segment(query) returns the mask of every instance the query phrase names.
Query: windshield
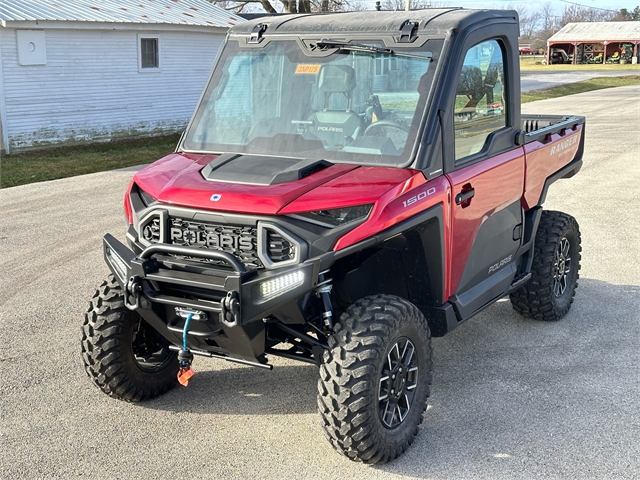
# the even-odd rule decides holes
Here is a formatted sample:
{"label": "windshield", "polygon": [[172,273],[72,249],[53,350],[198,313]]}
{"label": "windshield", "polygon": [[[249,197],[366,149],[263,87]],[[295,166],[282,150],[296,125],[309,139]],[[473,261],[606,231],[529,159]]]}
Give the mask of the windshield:
{"label": "windshield", "polygon": [[396,165],[405,164],[411,154],[432,80],[434,67],[430,58],[431,52],[419,51],[425,58],[416,58],[415,48],[410,56],[341,49],[326,57],[308,56],[297,42],[290,40],[272,41],[263,48],[240,48],[237,41],[229,40],[184,138],[182,149],[186,151],[214,153],[239,153],[319,159],[345,163]]}

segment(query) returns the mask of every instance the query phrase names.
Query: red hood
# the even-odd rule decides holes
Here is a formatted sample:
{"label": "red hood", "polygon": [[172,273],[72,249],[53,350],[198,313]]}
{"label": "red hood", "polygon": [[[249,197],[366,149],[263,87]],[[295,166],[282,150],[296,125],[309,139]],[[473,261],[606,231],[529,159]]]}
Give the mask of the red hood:
{"label": "red hood", "polygon": [[[334,165],[302,179],[274,185],[257,185],[209,181],[204,179],[199,171],[216,157],[212,155],[172,154],[148,166],[136,174],[134,181],[141,188],[162,203],[199,209],[269,215],[275,215],[280,209],[305,193],[348,172],[358,168],[354,165]],[[220,195],[220,199],[216,201],[211,200],[213,194]]]}
{"label": "red hood", "polygon": [[[273,185],[260,185],[220,182],[205,180],[199,171],[216,157],[211,155],[172,154],[139,171],[134,178],[137,185],[162,203],[167,204],[209,210],[266,215],[325,209],[376,202],[381,196],[403,183],[416,174],[413,170],[384,167],[359,167],[355,165],[336,164],[302,179]],[[216,202],[211,199],[214,194],[221,196]]]}

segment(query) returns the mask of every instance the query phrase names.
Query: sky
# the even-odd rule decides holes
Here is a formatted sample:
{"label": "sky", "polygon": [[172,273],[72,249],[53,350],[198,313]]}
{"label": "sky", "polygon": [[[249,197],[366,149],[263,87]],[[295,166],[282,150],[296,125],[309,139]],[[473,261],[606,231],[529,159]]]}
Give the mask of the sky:
{"label": "sky", "polygon": [[[522,2],[507,0],[447,0],[446,5],[458,6],[468,8],[499,8],[503,4],[505,9],[510,5],[519,7],[523,7],[532,12],[540,10],[545,3],[550,3],[554,9],[556,13],[561,13],[569,4],[579,4],[580,6],[598,8],[609,10],[618,11],[622,8],[626,8],[629,10],[634,10],[635,6],[640,5],[640,0],[625,1],[597,0],[573,0],[570,2],[566,2],[559,0],[548,1],[542,0]],[[375,4],[375,0],[359,0],[367,4]],[[435,4],[446,2],[434,0]],[[422,0],[426,2],[429,0]]]}
{"label": "sky", "polygon": [[[606,0],[573,0],[569,3],[561,1],[555,0],[549,2],[557,12],[562,12],[567,5],[574,4],[578,4],[582,6],[618,11],[622,8],[626,8],[632,10],[636,5],[640,5],[640,0],[625,2],[621,2]],[[501,4],[508,5],[510,4],[525,7],[533,12],[537,9],[541,9],[545,1],[514,2],[507,0],[463,0],[455,2],[460,6],[470,8],[487,8],[488,5],[497,5]]]}

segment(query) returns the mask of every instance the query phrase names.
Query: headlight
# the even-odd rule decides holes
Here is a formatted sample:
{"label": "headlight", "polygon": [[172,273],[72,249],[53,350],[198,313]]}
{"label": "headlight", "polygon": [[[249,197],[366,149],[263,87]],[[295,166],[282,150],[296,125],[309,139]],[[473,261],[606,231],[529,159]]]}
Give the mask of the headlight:
{"label": "headlight", "polygon": [[304,282],[304,273],[301,271],[297,271],[274,278],[261,283],[260,286],[260,296],[264,299],[271,298],[286,292],[300,285]]}
{"label": "headlight", "polygon": [[366,218],[372,210],[373,204],[368,204],[364,205],[336,209],[299,213],[294,216],[305,218],[304,219],[328,228],[333,228],[341,226],[354,221]]}

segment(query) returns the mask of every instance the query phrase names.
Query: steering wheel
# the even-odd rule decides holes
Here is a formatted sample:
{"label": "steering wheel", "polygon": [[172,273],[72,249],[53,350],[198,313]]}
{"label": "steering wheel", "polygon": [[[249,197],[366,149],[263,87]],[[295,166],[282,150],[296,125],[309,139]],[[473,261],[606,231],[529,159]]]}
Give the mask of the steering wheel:
{"label": "steering wheel", "polygon": [[372,133],[375,129],[383,127],[388,127],[397,129],[407,133],[409,132],[410,128],[408,125],[404,124],[391,120],[380,120],[370,124],[363,133],[363,135],[372,135]]}

